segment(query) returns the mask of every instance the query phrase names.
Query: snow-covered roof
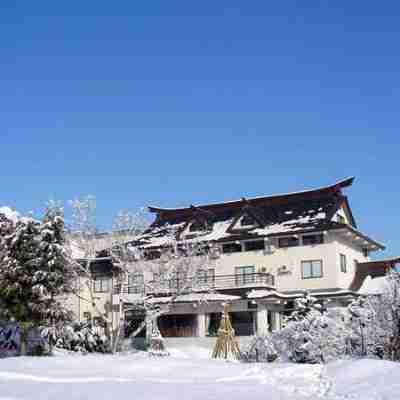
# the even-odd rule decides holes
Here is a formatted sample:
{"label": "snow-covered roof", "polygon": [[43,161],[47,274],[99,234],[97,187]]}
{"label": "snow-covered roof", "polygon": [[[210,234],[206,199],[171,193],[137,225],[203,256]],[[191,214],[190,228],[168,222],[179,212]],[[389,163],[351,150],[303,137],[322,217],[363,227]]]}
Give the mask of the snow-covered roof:
{"label": "snow-covered roof", "polygon": [[[281,292],[276,290],[260,289],[253,289],[246,295],[250,299],[275,298],[286,299],[291,299],[296,298],[304,294],[306,291],[302,290],[292,291],[287,291]],[[328,297],[337,296],[343,296],[350,295],[354,296],[354,292],[346,289],[342,289],[328,290],[320,289],[322,290],[308,290],[307,292],[314,296],[324,296]]]}
{"label": "snow-covered roof", "polygon": [[82,246],[79,245],[78,241],[69,239],[71,240],[68,240],[69,250],[70,248],[71,256],[75,259],[81,259],[85,258],[86,254]]}
{"label": "snow-covered roof", "polygon": [[290,294],[286,294],[279,292],[275,290],[253,289],[246,296],[250,299],[256,299],[273,297],[280,298],[291,298],[298,297],[298,295]]}
{"label": "snow-covered roof", "polygon": [[369,274],[365,279],[361,287],[358,292],[359,294],[364,295],[377,295],[382,294],[384,293],[386,289],[388,284],[387,279],[385,276],[372,278]]}
{"label": "snow-covered roof", "polygon": [[217,293],[189,293],[191,294],[180,295],[176,300],[176,302],[194,302],[217,301],[232,301],[237,300],[242,298],[240,296],[228,295]]}
{"label": "snow-covered roof", "polygon": [[[159,304],[165,304],[169,303],[173,300],[174,303],[184,303],[188,302],[193,303],[209,302],[220,301],[227,302],[241,299],[241,296],[228,295],[217,293],[204,292],[206,293],[192,293],[179,295],[174,300],[172,296],[154,297],[147,300],[148,303]],[[143,301],[143,296],[140,294],[124,294],[123,296],[125,302],[130,303],[140,302]]]}
{"label": "snow-covered roof", "polygon": [[[311,232],[321,232],[334,229],[340,230],[361,238],[374,250],[384,247],[380,244],[374,241],[357,230],[347,199],[342,193],[342,189],[352,184],[354,178],[350,178],[333,185],[313,190],[286,194],[254,198],[228,202],[174,209],[150,207],[149,210],[157,214],[157,218],[146,232],[137,239],[139,244],[145,248],[151,247],[155,248],[169,244],[168,235],[172,232],[177,232],[179,239],[210,242],[211,241],[233,241],[243,238],[269,237]],[[335,221],[335,215],[343,207],[347,210],[350,224],[346,224]],[[195,222],[202,224],[204,229],[199,232],[190,232],[190,225]],[[253,220],[253,225],[240,225],[245,214]]]}
{"label": "snow-covered roof", "polygon": [[[323,192],[336,191],[346,187],[351,186],[355,178],[353,176],[348,178],[344,179],[337,182],[332,185],[311,189],[300,191],[286,193],[276,194],[264,196],[259,196],[246,199],[246,201],[252,202],[255,201],[262,201],[276,199],[286,198],[292,196],[309,195],[314,194],[319,192]],[[206,208],[224,207],[235,206],[239,205],[243,202],[243,198],[239,200],[234,200],[197,206],[194,208],[208,209]],[[156,213],[163,212],[167,212],[186,211],[191,210],[193,206],[186,208],[162,208],[154,206],[149,206],[149,210]]]}
{"label": "snow-covered roof", "polygon": [[[321,230],[329,229],[332,224],[341,225],[330,221],[332,213],[326,208],[335,206],[330,202],[324,206],[315,207],[315,201],[307,205],[298,206],[295,210],[286,207],[280,207],[278,215],[271,216],[267,214],[271,209],[265,209],[265,223],[247,231],[238,232],[233,229],[240,215],[241,211],[226,213],[219,215],[214,215],[208,229],[193,236],[193,240],[210,241],[224,241],[237,238],[241,234],[246,233],[250,236],[255,237],[264,237],[283,234],[294,234],[298,232]],[[136,238],[143,247],[158,247],[168,244],[169,239],[168,236],[170,232],[182,232],[187,224],[193,219],[189,216],[172,223],[167,222],[154,224],[142,235]],[[262,208],[260,214],[263,214],[264,210]]]}
{"label": "snow-covered roof", "polygon": [[133,241],[137,236],[133,234],[124,234],[118,235],[118,232],[112,233],[103,234],[94,236],[88,240],[81,240],[79,234],[71,235],[68,236],[68,241],[71,252],[73,258],[78,259],[84,259],[90,256],[86,253],[91,253],[93,257],[104,250],[110,249],[116,243]]}

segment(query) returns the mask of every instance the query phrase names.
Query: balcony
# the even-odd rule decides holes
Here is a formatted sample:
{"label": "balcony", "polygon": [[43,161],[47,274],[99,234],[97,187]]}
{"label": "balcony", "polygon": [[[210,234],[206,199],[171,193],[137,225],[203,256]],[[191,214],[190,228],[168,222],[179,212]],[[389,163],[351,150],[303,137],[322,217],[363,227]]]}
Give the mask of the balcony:
{"label": "balcony", "polygon": [[[275,284],[273,275],[266,273],[247,273],[245,274],[217,275],[213,276],[204,276],[196,278],[192,280],[176,278],[167,280],[155,281],[151,281],[145,284],[143,282],[131,285],[125,284],[122,289],[122,293],[126,294],[149,295],[166,295],[175,293],[179,291],[185,292],[189,290],[204,291],[215,290],[224,293],[238,293],[245,292],[253,288],[273,288]],[[114,294],[120,294],[120,285],[114,288]]]}

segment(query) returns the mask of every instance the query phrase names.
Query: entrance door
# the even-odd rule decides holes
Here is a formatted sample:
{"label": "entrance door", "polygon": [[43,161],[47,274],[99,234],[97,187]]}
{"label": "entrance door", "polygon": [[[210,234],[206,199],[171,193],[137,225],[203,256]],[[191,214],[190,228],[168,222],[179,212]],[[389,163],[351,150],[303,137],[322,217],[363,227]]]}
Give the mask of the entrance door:
{"label": "entrance door", "polygon": [[193,337],[197,336],[197,316],[194,314],[182,314],[180,315],[164,315],[159,318],[158,322],[158,326],[162,336],[167,337]]}

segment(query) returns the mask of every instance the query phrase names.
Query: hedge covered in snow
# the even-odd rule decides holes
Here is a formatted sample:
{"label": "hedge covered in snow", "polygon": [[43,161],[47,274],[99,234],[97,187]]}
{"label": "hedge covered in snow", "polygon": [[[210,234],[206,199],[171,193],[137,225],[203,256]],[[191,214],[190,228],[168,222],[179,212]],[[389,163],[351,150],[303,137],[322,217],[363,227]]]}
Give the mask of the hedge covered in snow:
{"label": "hedge covered in snow", "polygon": [[400,361],[400,273],[393,272],[386,277],[387,284],[383,293],[378,296],[361,296],[353,301],[347,308],[335,308],[324,310],[320,303],[310,295],[306,294],[295,302],[295,311],[286,319],[284,328],[274,332],[265,337],[256,337],[242,353],[244,361],[252,362],[270,362],[278,358],[298,363],[323,363],[346,357],[372,357],[396,361]]}
{"label": "hedge covered in snow", "polygon": [[76,324],[64,325],[52,328],[42,328],[42,336],[51,347],[62,349],[74,352],[87,353],[91,353],[95,352],[100,353],[106,353],[110,352],[110,346],[107,337],[105,336],[102,328],[86,323],[74,323]]}

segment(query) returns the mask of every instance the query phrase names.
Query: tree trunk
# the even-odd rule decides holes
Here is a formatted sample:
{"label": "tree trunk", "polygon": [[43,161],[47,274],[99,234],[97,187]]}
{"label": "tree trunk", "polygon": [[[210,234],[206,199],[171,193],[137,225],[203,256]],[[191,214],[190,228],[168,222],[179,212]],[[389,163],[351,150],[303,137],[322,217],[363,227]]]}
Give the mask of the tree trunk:
{"label": "tree trunk", "polygon": [[[149,351],[150,355],[155,356],[168,356],[169,354],[165,346],[164,340],[159,329],[158,330],[158,325],[157,321],[158,317],[154,317],[150,319],[151,323],[150,339],[149,344]],[[146,334],[147,336],[147,331]]]}
{"label": "tree trunk", "polygon": [[28,335],[30,327],[30,325],[31,324],[23,322],[25,323],[20,323],[20,355],[22,356],[26,356],[28,351]]}

